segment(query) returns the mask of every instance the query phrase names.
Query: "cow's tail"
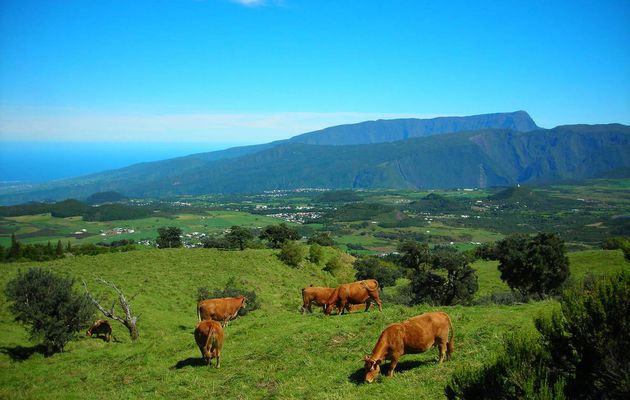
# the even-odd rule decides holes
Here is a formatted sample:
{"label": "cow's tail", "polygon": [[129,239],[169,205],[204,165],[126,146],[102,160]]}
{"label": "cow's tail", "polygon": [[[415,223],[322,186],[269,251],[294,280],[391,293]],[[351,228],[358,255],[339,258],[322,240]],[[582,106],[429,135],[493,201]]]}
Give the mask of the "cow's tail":
{"label": "cow's tail", "polygon": [[451,320],[449,315],[445,313],[446,316],[449,324],[449,336],[447,344],[447,357],[450,358],[450,354],[454,352],[454,332]]}
{"label": "cow's tail", "polygon": [[211,354],[210,349],[218,347],[217,346],[217,341],[218,331],[212,327],[208,333],[208,336],[205,344],[204,351],[209,360],[212,356],[212,352]]}
{"label": "cow's tail", "polygon": [[369,291],[367,292],[378,292],[378,291],[380,288],[379,282],[377,280],[373,279],[373,280],[376,284],[375,288],[373,289],[369,287],[365,280],[360,282],[364,285],[363,286]]}

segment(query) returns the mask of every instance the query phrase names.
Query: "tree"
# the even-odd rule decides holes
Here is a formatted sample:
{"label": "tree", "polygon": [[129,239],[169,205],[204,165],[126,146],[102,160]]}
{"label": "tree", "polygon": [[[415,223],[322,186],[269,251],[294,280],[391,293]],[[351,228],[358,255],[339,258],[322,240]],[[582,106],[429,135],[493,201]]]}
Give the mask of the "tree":
{"label": "tree", "polygon": [[307,243],[310,244],[317,244],[321,246],[334,246],[335,243],[332,237],[331,237],[329,233],[325,232],[317,232],[312,236],[308,239]]}
{"label": "tree", "polygon": [[29,327],[30,339],[41,339],[46,348],[47,355],[63,351],[66,344],[75,337],[76,333],[89,324],[93,316],[94,310],[87,297],[77,294],[73,289],[74,279],[62,277],[49,271],[38,268],[31,268],[25,273],[18,272],[18,276],[8,282],[5,291],[7,298],[13,302],[9,309],[15,316],[15,320]]}
{"label": "tree", "polygon": [[424,263],[422,268],[411,273],[411,291],[413,295],[412,303],[428,303],[440,305],[451,305],[469,302],[478,288],[478,282],[475,270],[469,266],[467,257],[463,254],[456,251],[446,250],[439,250],[432,253],[431,264]]}
{"label": "tree", "polygon": [[309,260],[311,263],[318,264],[322,261],[323,257],[323,251],[322,246],[317,243],[313,243],[310,247],[309,252]]}
{"label": "tree", "polygon": [[259,238],[263,240],[267,240],[269,242],[269,246],[273,248],[280,248],[285,241],[290,240],[299,240],[300,236],[296,229],[290,227],[283,223],[277,225],[270,225],[264,228],[262,232],[260,233]]}
{"label": "tree", "polygon": [[57,257],[61,257],[64,255],[64,251],[63,246],[61,240],[58,240],[55,251],[55,253]]}
{"label": "tree", "polygon": [[375,279],[379,282],[381,288],[388,286],[394,286],[398,278],[402,276],[400,269],[390,263],[383,263],[378,258],[372,257],[365,258],[359,258],[354,261],[354,268],[357,270],[356,275],[356,280]]}
{"label": "tree", "polygon": [[543,296],[555,293],[569,276],[569,267],[564,242],[556,235],[552,233],[540,233],[532,238],[521,235],[513,235],[497,243],[496,250],[500,263],[498,267],[501,272],[501,279],[507,283],[512,290],[517,290],[526,295],[537,294]]}
{"label": "tree", "polygon": [[[122,291],[113,283],[107,281],[102,278],[95,278],[98,282],[112,288],[116,293],[117,299],[113,301],[111,308],[107,309],[101,305],[89,291],[87,287],[87,283],[83,280],[83,284],[87,298],[93,303],[96,308],[109,318],[117,321],[123,324],[128,329],[130,336],[133,341],[137,340],[139,336],[137,325],[138,316],[132,314],[130,302],[137,294],[133,296],[128,300]],[[117,302],[123,312],[123,316],[116,314],[115,307]]]}
{"label": "tree", "polygon": [[238,226],[232,226],[229,232],[224,236],[227,242],[231,248],[238,248],[243,251],[246,248],[248,241],[252,240],[253,236],[250,230],[246,228]]}
{"label": "tree", "polygon": [[22,253],[23,249],[21,244],[16,238],[15,234],[11,234],[11,247],[9,248],[7,257],[10,261],[14,261],[19,259],[22,257]]}
{"label": "tree", "polygon": [[430,262],[430,251],[428,245],[424,243],[421,244],[413,241],[406,241],[399,246],[398,250],[401,254],[400,263],[402,267],[413,270],[420,270],[422,264]]}
{"label": "tree", "polygon": [[171,248],[182,247],[182,239],[181,241],[182,229],[175,227],[159,227],[158,230],[159,237],[155,240],[159,248]]}
{"label": "tree", "polygon": [[281,250],[279,254],[279,258],[288,265],[293,267],[297,267],[304,258],[303,250],[301,245],[294,241],[288,240],[283,243]]}

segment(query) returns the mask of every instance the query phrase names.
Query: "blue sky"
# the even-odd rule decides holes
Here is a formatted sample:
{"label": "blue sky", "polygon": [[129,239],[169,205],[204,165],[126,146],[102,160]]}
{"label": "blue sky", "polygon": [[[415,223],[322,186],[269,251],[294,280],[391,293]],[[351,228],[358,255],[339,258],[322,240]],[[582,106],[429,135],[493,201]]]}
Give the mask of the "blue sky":
{"label": "blue sky", "polygon": [[543,127],[572,123],[630,123],[630,1],[332,1],[296,0],[120,1],[0,0],[0,141],[143,142],[261,143],[332,125],[379,118],[428,117],[525,110]]}

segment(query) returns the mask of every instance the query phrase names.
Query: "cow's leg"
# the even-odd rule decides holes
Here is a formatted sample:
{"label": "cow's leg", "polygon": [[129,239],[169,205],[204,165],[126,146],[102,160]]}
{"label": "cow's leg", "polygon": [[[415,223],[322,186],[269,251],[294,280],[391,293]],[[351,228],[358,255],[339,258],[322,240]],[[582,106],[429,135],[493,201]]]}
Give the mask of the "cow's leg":
{"label": "cow's leg", "polygon": [[216,359],[217,359],[216,368],[220,368],[220,352],[221,352],[218,348],[216,351],[215,349]]}
{"label": "cow's leg", "polygon": [[380,312],[382,312],[382,303],[379,298],[375,298],[377,299],[373,299],[377,304]]}
{"label": "cow's leg", "polygon": [[447,345],[445,340],[441,339],[438,342],[439,355],[439,359],[438,363],[442,363],[444,360],[446,356],[446,349]]}
{"label": "cow's leg", "polygon": [[365,312],[368,312],[369,309],[371,304],[371,300],[369,299],[368,299],[365,304]]}
{"label": "cow's leg", "polygon": [[387,374],[388,377],[392,377],[394,373],[394,371],[397,365],[399,360],[399,356],[393,356],[389,365],[389,369],[387,373]]}
{"label": "cow's leg", "polygon": [[340,314],[344,314],[345,312],[346,302],[343,300],[341,300],[339,304],[338,302],[338,315]]}

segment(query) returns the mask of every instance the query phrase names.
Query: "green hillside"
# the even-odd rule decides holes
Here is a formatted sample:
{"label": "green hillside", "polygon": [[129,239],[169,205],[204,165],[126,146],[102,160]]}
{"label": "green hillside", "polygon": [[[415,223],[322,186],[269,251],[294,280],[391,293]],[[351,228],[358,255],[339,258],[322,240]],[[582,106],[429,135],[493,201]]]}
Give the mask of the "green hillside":
{"label": "green hillside", "polygon": [[[437,366],[435,349],[425,354],[405,356],[399,365],[400,370],[394,378],[380,378],[372,385],[359,384],[363,355],[370,352],[380,332],[389,324],[435,308],[423,306],[412,308],[384,303],[384,312],[357,313],[345,316],[299,315],[300,288],[312,284],[334,285],[334,279],[313,265],[292,269],[279,262],[272,250],[247,250],[243,252],[229,252],[206,249],[170,249],[69,258],[42,265],[59,273],[87,279],[92,290],[104,301],[108,296],[91,278],[98,275],[115,282],[129,295],[138,294],[131,304],[139,315],[140,340],[132,344],[121,324],[113,323],[115,341],[111,343],[84,337],[69,344],[66,352],[47,358],[36,352],[24,329],[12,321],[4,295],[0,305],[0,398],[233,398],[359,399],[388,397],[401,398],[442,398],[445,384],[455,369],[484,362],[499,348],[503,334],[518,328],[533,329],[532,316],[556,306],[553,301],[511,306],[441,307],[453,317],[456,351],[452,361]],[[244,286],[257,291],[263,307],[232,322],[227,328],[221,370],[202,366],[192,333],[196,323],[195,304],[197,287],[204,286],[211,290],[222,288],[231,276]],[[600,273],[610,273],[629,267],[620,251],[593,251],[569,255],[572,265],[581,276],[588,268]],[[476,263],[482,293],[506,289],[498,277],[495,262]],[[17,272],[38,263],[4,265],[0,284],[3,288]]]}
{"label": "green hillside", "polygon": [[513,185],[517,183],[540,184],[592,178],[609,171],[630,167],[630,127],[617,124],[584,126],[578,125],[522,132],[506,129],[491,129],[443,134],[384,143],[345,145],[318,145],[290,142],[237,158],[208,161],[198,158],[182,158],[142,164],[103,173],[40,185],[21,193],[0,194],[0,204],[42,199],[76,197],[81,198],[98,191],[120,191],[130,196],[163,198],[171,195],[221,193],[255,193],[269,190],[313,187],[338,189],[359,188],[469,188]]}

